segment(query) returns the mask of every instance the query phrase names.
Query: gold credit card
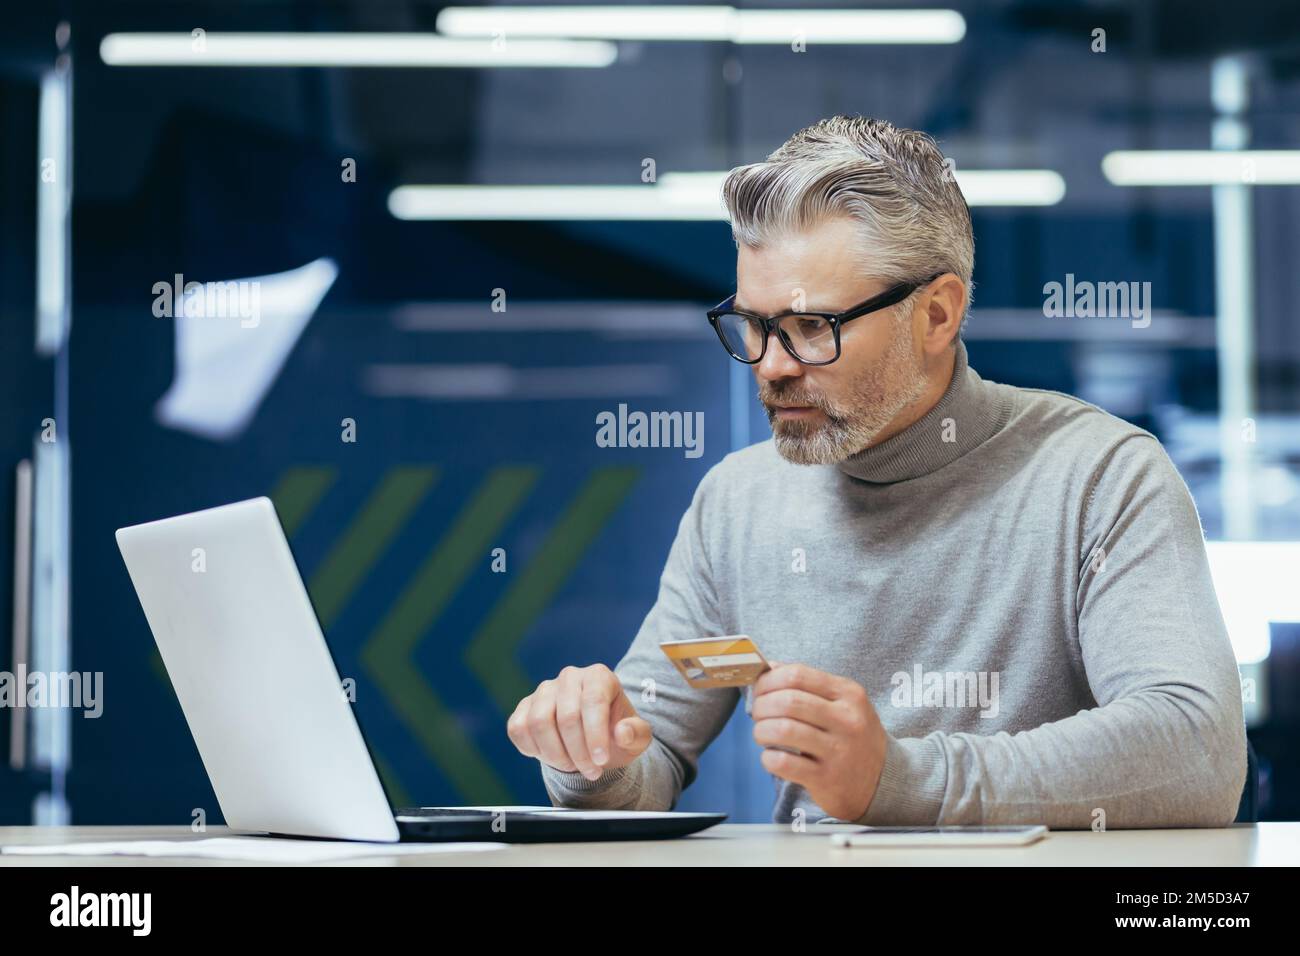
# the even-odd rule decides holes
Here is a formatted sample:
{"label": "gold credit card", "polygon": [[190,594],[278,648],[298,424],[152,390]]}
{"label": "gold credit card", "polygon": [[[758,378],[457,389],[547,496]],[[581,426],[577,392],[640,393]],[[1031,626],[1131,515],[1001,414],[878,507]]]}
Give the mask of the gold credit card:
{"label": "gold credit card", "polygon": [[691,687],[700,689],[747,686],[753,684],[770,666],[749,636],[739,635],[726,637],[662,642],[659,646]]}

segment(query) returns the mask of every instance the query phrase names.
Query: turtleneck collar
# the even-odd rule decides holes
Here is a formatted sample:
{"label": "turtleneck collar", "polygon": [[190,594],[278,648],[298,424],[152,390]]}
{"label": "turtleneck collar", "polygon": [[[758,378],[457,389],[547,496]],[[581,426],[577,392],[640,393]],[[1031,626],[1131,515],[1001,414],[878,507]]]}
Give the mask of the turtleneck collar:
{"label": "turtleneck collar", "polygon": [[[936,405],[920,419],[901,432],[880,444],[871,446],[838,464],[840,470],[857,479],[877,483],[891,483],[915,478],[934,472],[978,446],[1005,426],[1011,415],[1014,399],[1014,389],[984,380],[968,364],[965,342],[958,338],[953,373],[947,389]],[[953,420],[946,427],[944,419]]]}

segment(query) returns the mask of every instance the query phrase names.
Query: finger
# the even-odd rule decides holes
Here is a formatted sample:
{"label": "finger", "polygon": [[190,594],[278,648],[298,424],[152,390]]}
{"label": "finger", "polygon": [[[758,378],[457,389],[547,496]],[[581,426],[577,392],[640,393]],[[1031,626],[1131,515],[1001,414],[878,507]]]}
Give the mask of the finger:
{"label": "finger", "polygon": [[820,766],[809,758],[784,751],[768,749],[763,751],[760,760],[763,767],[770,773],[777,777],[810,789],[820,780]]}
{"label": "finger", "polygon": [[555,690],[553,681],[545,681],[534,695],[534,702],[529,713],[529,730],[536,744],[540,759],[550,766],[563,772],[574,772],[576,767],[570,758],[556,726],[555,709]]}
{"label": "finger", "polygon": [[507,722],[507,734],[518,750],[524,755],[530,757],[537,757],[539,752],[536,744],[528,728],[528,713],[531,706],[531,695],[521,700]]}
{"label": "finger", "polygon": [[828,732],[834,725],[831,701],[798,688],[783,688],[765,694],[755,700],[749,712],[755,721],[768,718],[785,717],[796,719]]}
{"label": "finger", "polygon": [[595,779],[603,771],[592,761],[583,729],[582,692],[582,673],[577,667],[565,667],[557,681],[556,706],[556,725],[569,757],[583,775],[589,779]]}
{"label": "finger", "polygon": [[626,752],[633,755],[640,755],[649,745],[653,736],[651,727],[648,722],[639,717],[629,717],[619,721],[615,729],[615,739],[619,747]]}
{"label": "finger", "polygon": [[786,688],[794,688],[801,689],[829,700],[837,699],[847,692],[847,684],[853,683],[842,678],[800,663],[781,665],[762,674],[754,684],[756,701],[759,695]]}
{"label": "finger", "polygon": [[834,738],[823,730],[790,718],[767,718],[755,723],[753,734],[755,742],[765,747],[776,747],[793,748],[812,759],[817,760],[830,754],[834,744]]}
{"label": "finger", "polygon": [[615,674],[602,664],[586,670],[582,677],[581,704],[582,723],[586,745],[593,763],[598,767],[603,767],[608,762],[610,749],[609,722],[611,710],[614,703],[624,692]]}

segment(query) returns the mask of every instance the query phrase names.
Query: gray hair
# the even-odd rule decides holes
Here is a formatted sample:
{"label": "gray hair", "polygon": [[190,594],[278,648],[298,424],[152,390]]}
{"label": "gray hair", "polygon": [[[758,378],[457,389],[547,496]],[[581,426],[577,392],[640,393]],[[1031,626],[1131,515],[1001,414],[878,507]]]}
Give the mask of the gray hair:
{"label": "gray hair", "polygon": [[973,294],[974,241],[969,208],[935,140],[924,132],[900,128],[880,119],[836,115],[798,131],[763,162],[736,167],[724,178],[723,195],[736,243],[759,249],[773,239],[801,233],[833,218],[848,217],[861,225],[859,250],[866,275],[890,282],[917,281],[940,272],[951,272],[966,282],[968,311]]}

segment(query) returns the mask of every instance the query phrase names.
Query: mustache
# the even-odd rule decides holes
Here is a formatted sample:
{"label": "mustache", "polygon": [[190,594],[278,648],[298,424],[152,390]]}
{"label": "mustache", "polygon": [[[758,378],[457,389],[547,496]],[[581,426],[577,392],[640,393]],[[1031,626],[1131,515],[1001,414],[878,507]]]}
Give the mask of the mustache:
{"label": "mustache", "polygon": [[830,418],[836,418],[835,409],[821,396],[803,391],[796,387],[787,386],[783,387],[764,383],[759,388],[758,396],[761,403],[771,412],[773,406],[782,406],[797,405],[817,408]]}

